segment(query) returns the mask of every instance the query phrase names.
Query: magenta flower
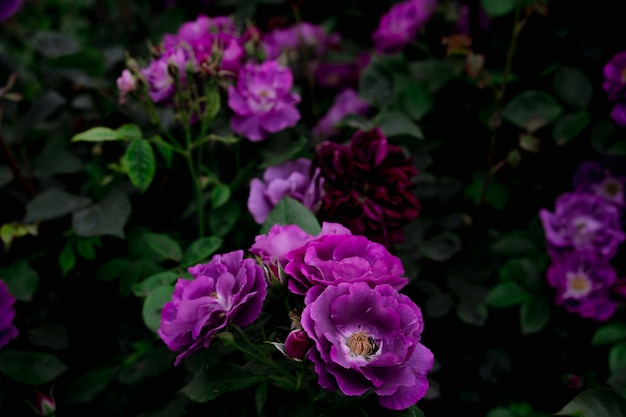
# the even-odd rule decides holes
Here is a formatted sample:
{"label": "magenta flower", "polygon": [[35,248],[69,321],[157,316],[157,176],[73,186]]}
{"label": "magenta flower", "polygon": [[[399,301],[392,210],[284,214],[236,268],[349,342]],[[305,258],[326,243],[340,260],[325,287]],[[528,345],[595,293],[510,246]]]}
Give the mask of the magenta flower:
{"label": "magenta flower", "polygon": [[6,20],[15,14],[19,10],[22,5],[23,0],[2,0],[0,3],[0,21]]}
{"label": "magenta flower", "polygon": [[599,163],[595,161],[584,161],[579,164],[577,171],[574,173],[573,184],[577,192],[585,192],[594,193],[601,196],[607,201],[620,207],[625,205],[625,200],[624,191],[626,184],[626,177],[612,175],[610,171]]}
{"label": "magenta flower", "polygon": [[176,88],[176,81],[170,72],[169,67],[175,68],[175,72],[180,82],[186,82],[186,69],[188,64],[194,67],[193,59],[185,49],[178,47],[169,50],[158,58],[151,61],[147,67],[139,69],[148,86],[150,98],[156,103],[168,101],[174,93]]}
{"label": "magenta flower", "polygon": [[248,63],[240,70],[236,84],[228,87],[228,104],[234,113],[231,119],[231,127],[233,131],[246,137],[252,141],[262,141],[268,134],[280,131],[288,127],[294,126],[300,120],[300,114],[295,105],[300,102],[300,95],[290,92],[293,82],[293,76],[289,68],[283,67],[276,61],[266,61],[259,65]]}
{"label": "magenta flower", "polygon": [[398,290],[405,286],[408,282],[408,278],[404,277],[404,268],[399,258],[391,254],[383,245],[369,240],[365,237],[348,234],[329,234],[319,236],[306,242],[301,246],[288,252],[285,256],[287,263],[284,269],[288,277],[288,289],[295,294],[307,295],[305,302],[316,295],[327,286],[346,282],[350,283],[363,282],[371,286],[387,284]]}
{"label": "magenta flower", "polygon": [[314,343],[306,357],[313,362],[319,385],[333,392],[338,390],[348,396],[360,396],[373,391],[382,407],[400,411],[412,406],[426,394],[429,385],[427,375],[434,363],[433,353],[420,343],[423,324],[421,310],[406,296],[399,293],[389,285],[382,285],[372,288],[364,282],[330,285],[314,300],[307,304],[302,314],[302,326]]}
{"label": "magenta flower", "polygon": [[263,224],[272,210],[282,198],[288,196],[301,203],[315,213],[321,197],[323,181],[320,177],[320,172],[319,168],[312,169],[310,160],[306,158],[298,158],[298,159],[267,168],[263,175],[263,179],[255,178],[251,180],[250,189],[247,205],[250,212],[258,224]]}
{"label": "magenta flower", "polygon": [[290,332],[287,337],[285,341],[284,347],[286,355],[291,358],[300,360],[304,360],[309,350],[312,346],[312,342],[304,331],[300,329],[295,329]]}
{"label": "magenta flower", "polygon": [[324,194],[318,216],[323,221],[337,222],[345,225],[355,234],[363,235],[387,246],[404,239],[404,227],[418,216],[421,206],[414,192],[415,184],[411,181],[419,173],[411,158],[407,156],[400,146],[390,145],[380,129],[376,128],[369,131],[357,131],[347,145],[326,141],[319,145],[314,161],[314,166],[319,166],[324,180]]}
{"label": "magenta flower", "polygon": [[616,272],[607,259],[590,252],[570,252],[553,258],[552,262],[547,271],[547,278],[550,285],[556,289],[555,304],[564,306],[568,311],[593,320],[607,321],[615,312],[620,303],[612,299],[613,286],[617,280]]}
{"label": "magenta flower", "polygon": [[408,0],[396,4],[385,14],[381,17],[378,28],[372,33],[372,38],[376,51],[382,54],[390,54],[400,52],[404,47],[416,38],[418,30],[424,26],[435,10],[436,6],[436,0]]}
{"label": "magenta flower", "polygon": [[610,115],[611,119],[619,126],[626,127],[626,104],[618,102],[619,103],[615,103],[611,110]]}
{"label": "magenta flower", "polygon": [[193,277],[192,281],[180,277],[176,283],[171,300],[164,305],[158,334],[171,351],[182,351],[176,358],[174,364],[178,365],[182,359],[203,348],[207,348],[217,333],[225,329],[229,322],[243,327],[251,324],[260,314],[267,291],[267,286],[263,270],[252,258],[244,259],[242,249],[221,255],[214,255],[209,263],[196,265],[187,269]]}
{"label": "magenta flower", "polygon": [[334,126],[339,122],[347,115],[366,115],[370,107],[366,102],[362,100],[354,89],[350,88],[346,88],[336,96],[332,105],[328,111],[313,128],[313,134],[318,137],[326,138],[331,137],[339,133],[339,130]]}
{"label": "magenta flower", "polygon": [[617,207],[608,202],[601,196],[589,193],[572,192],[560,195],[557,199],[555,205],[555,211],[551,212],[546,209],[541,209],[539,214],[545,233],[549,251],[553,256],[561,252],[576,251],[591,251],[609,259],[616,254],[618,247],[626,237],[621,228],[620,219],[620,213]]}
{"label": "magenta flower", "polygon": [[0,279],[0,348],[6,346],[10,340],[16,338],[19,333],[17,327],[13,324],[15,316],[15,311],[14,306],[15,302],[15,298],[11,295],[5,282]]}
{"label": "magenta flower", "polygon": [[626,51],[620,51],[613,55],[611,59],[604,65],[603,70],[604,80],[602,86],[611,101],[615,101],[623,97],[626,85]]}
{"label": "magenta flower", "polygon": [[322,54],[329,46],[338,44],[340,41],[340,35],[335,33],[328,35],[322,26],[312,24],[308,22],[301,22],[285,28],[277,28],[264,35],[262,41],[263,47],[267,58],[272,60],[278,58],[281,53],[285,51],[289,51],[296,55],[301,48],[306,48],[311,49],[317,57]]}

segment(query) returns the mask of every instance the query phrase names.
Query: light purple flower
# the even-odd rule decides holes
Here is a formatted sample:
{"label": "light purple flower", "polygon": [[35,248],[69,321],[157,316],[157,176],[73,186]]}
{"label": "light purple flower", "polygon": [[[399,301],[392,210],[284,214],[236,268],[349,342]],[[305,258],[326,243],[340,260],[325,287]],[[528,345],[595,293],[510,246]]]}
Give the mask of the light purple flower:
{"label": "light purple flower", "polygon": [[579,164],[573,178],[573,184],[577,192],[588,192],[597,194],[604,198],[609,202],[618,206],[625,206],[624,190],[626,186],[626,177],[612,175],[609,169],[603,166],[598,161],[584,161]]}
{"label": "light purple flower", "polygon": [[15,299],[9,291],[5,282],[0,279],[0,348],[6,346],[10,340],[16,338],[19,333],[17,327],[13,324],[15,316],[15,308],[14,310]]}
{"label": "light purple flower", "polygon": [[602,86],[607,94],[609,99],[614,101],[624,96],[624,90],[626,86],[626,51],[621,51],[614,54],[610,60],[604,65],[603,70],[604,80]]}
{"label": "light purple flower", "polygon": [[382,407],[399,410],[410,407],[424,396],[428,388],[427,374],[432,368],[434,361],[433,353],[420,343],[423,324],[421,310],[409,298],[385,284],[372,288],[364,282],[330,285],[314,300],[307,304],[302,314],[302,326],[314,343],[307,356],[313,363],[319,385],[333,392],[337,390],[348,396],[360,396],[373,391]]}
{"label": "light purple flower", "polygon": [[555,205],[555,211],[551,212],[546,209],[541,209],[539,215],[544,229],[549,251],[552,255],[567,251],[591,251],[610,259],[616,254],[618,247],[626,237],[621,228],[620,219],[620,213],[617,207],[611,204],[598,195],[589,193],[572,192],[560,195],[557,199]]}
{"label": "light purple flower", "polygon": [[171,300],[164,305],[158,334],[171,351],[183,351],[177,356],[174,364],[178,365],[182,359],[203,348],[207,348],[217,333],[225,329],[229,322],[244,327],[256,320],[260,313],[267,293],[267,285],[262,268],[251,258],[244,259],[244,251],[239,250],[220,255],[214,255],[209,263],[196,265],[187,269],[194,278],[190,280],[181,278],[177,280]]}
{"label": "light purple flower", "polygon": [[389,252],[383,245],[371,241],[363,236],[347,234],[330,234],[319,236],[306,242],[301,246],[288,252],[285,256],[287,263],[284,269],[288,276],[288,289],[295,294],[306,295],[305,302],[316,295],[328,285],[336,285],[343,282],[353,283],[364,282],[372,286],[387,284],[398,290],[405,286],[408,282],[408,278],[403,277],[404,269],[400,259]]}
{"label": "light purple flower", "polygon": [[339,44],[340,40],[340,35],[336,33],[327,35],[324,27],[307,22],[301,22],[285,28],[277,28],[268,33],[263,36],[262,43],[267,58],[272,60],[278,58],[283,51],[290,51],[295,55],[302,47],[312,49],[316,55],[322,54],[329,45]]}
{"label": "light purple flower", "polygon": [[616,272],[607,259],[590,252],[569,252],[552,258],[552,262],[547,271],[547,278],[550,285],[556,289],[555,301],[557,305],[562,305],[571,313],[579,314],[583,317],[606,322],[615,312],[619,303],[611,298],[612,287],[617,280]]}
{"label": "light purple flower", "polygon": [[285,255],[292,250],[302,246],[307,242],[318,237],[330,234],[351,234],[350,230],[339,224],[324,222],[320,232],[317,236],[310,235],[295,224],[284,225],[276,224],[271,227],[267,235],[259,235],[255,237],[255,242],[249,250],[253,254],[259,257],[261,261],[280,282],[284,283],[282,276],[282,272],[287,262]]}
{"label": "light purple flower", "polygon": [[170,72],[169,67],[173,67],[180,82],[185,82],[186,78],[186,70],[188,65],[195,66],[193,59],[188,51],[182,48],[179,47],[169,50],[158,58],[151,61],[147,67],[139,69],[148,85],[150,98],[156,103],[167,101],[173,94],[176,88],[176,81]]}
{"label": "light purple flower", "polygon": [[288,127],[294,126],[300,119],[300,114],[296,106],[301,99],[298,94],[290,92],[293,82],[293,76],[290,69],[282,66],[276,61],[266,61],[261,64],[248,63],[240,70],[236,84],[228,87],[228,104],[234,113],[231,119],[231,127],[233,131],[246,137],[252,141],[260,141],[266,138],[268,134],[280,131]]}
{"label": "light purple flower", "polygon": [[376,51],[382,54],[390,54],[400,52],[404,46],[410,43],[416,38],[418,30],[425,25],[435,10],[436,6],[436,0],[408,0],[396,4],[385,14],[381,17],[378,28],[372,33],[372,38]]}
{"label": "light purple flower", "polygon": [[2,0],[0,3],[0,21],[8,19],[18,11],[22,5],[22,0]]}
{"label": "light purple flower", "polygon": [[285,197],[290,197],[301,203],[314,213],[321,197],[323,181],[320,177],[319,167],[312,171],[311,160],[304,158],[299,158],[292,161],[288,161],[279,165],[269,167],[265,170],[262,180],[258,178],[251,179],[250,191],[247,203],[248,209],[258,224],[263,224],[274,207]]}
{"label": "light purple flower", "polygon": [[313,128],[313,134],[318,137],[323,138],[329,138],[340,132],[335,125],[348,115],[366,115],[370,107],[367,103],[360,98],[357,92],[353,88],[348,88],[341,91],[336,97],[332,105],[328,111]]}

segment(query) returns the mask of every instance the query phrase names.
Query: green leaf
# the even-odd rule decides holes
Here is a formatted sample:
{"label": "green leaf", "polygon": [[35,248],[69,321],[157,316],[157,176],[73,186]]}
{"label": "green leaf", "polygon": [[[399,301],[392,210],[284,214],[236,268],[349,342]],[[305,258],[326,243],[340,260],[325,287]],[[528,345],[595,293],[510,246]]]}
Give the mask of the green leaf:
{"label": "green leaf", "polygon": [[141,140],[143,139],[143,135],[140,128],[134,124],[124,124],[116,129],[117,134],[123,139],[131,141]]}
{"label": "green leaf", "polygon": [[39,194],[26,204],[26,215],[24,221],[27,223],[39,221],[44,221],[64,216],[65,215],[74,212],[87,206],[91,203],[90,199],[77,196],[58,188],[50,188]]}
{"label": "green leaf", "polygon": [[90,402],[99,394],[104,391],[111,382],[113,382],[117,375],[117,371],[116,367],[108,366],[100,366],[91,369],[70,383],[67,389],[68,392],[66,402],[69,404],[81,404]]}
{"label": "green leaf", "polygon": [[213,208],[217,208],[223,205],[230,199],[231,193],[230,187],[228,185],[219,183],[215,185],[212,191],[211,196],[211,202]]}
{"label": "green leaf", "polygon": [[217,236],[211,236],[198,239],[191,244],[186,251],[181,262],[181,266],[186,267],[194,265],[198,263],[208,261],[210,256],[214,254],[223,244],[223,239]]}
{"label": "green leaf", "polygon": [[379,57],[373,57],[370,61],[361,74],[359,81],[359,96],[367,103],[374,107],[382,109],[387,108],[393,100],[394,96],[393,74],[382,61]]}
{"label": "green leaf", "polygon": [[446,231],[424,242],[420,247],[420,252],[427,258],[441,262],[449,259],[461,249],[461,241],[459,236],[449,231]]}
{"label": "green leaf", "polygon": [[92,142],[96,142],[113,141],[126,140],[125,135],[111,128],[98,126],[99,127],[94,127],[82,132],[75,135],[71,138],[71,142],[83,141]]}
{"label": "green leaf", "polygon": [[321,231],[321,227],[317,219],[310,209],[291,197],[283,197],[270,213],[261,228],[260,234],[267,234],[272,226],[276,224],[284,225],[293,224],[297,225],[306,232],[312,235],[317,235]]}
{"label": "green leaf", "polygon": [[604,388],[591,388],[579,394],[554,415],[557,416],[588,417],[609,417],[626,416],[626,399],[612,390]]}
{"label": "green leaf", "polygon": [[533,251],[537,249],[537,244],[528,238],[518,235],[508,234],[497,239],[491,246],[491,250],[497,254],[508,255],[518,255]]}
{"label": "green leaf", "polygon": [[33,162],[33,169],[36,176],[42,176],[49,177],[60,174],[65,174],[78,172],[83,169],[83,164],[81,159],[73,152],[66,148],[50,145],[45,148],[37,157]]}
{"label": "green leaf", "polygon": [[150,139],[151,143],[154,144],[157,150],[161,155],[165,161],[166,167],[171,168],[171,165],[173,156],[173,152],[172,147],[161,138],[161,136],[157,135]]}
{"label": "green leaf", "polygon": [[589,124],[591,120],[590,114],[585,111],[579,111],[581,112],[564,115],[556,123],[552,133],[552,137],[557,145],[561,146],[578,137]]}
{"label": "green leaf", "polygon": [[622,342],[615,345],[610,349],[609,354],[609,368],[612,372],[616,372],[621,369],[626,369],[626,342]]}
{"label": "green leaf", "polygon": [[374,125],[378,126],[387,137],[391,137],[401,135],[405,135],[420,139],[424,139],[423,132],[407,115],[397,112],[381,112],[373,120]]}
{"label": "green leaf", "polygon": [[523,302],[528,299],[527,293],[516,283],[512,281],[505,281],[498,284],[490,290],[485,299],[486,304],[492,307],[499,308],[506,308]]}
{"label": "green leaf", "polygon": [[397,94],[397,102],[400,109],[407,115],[414,120],[419,120],[431,110],[434,104],[434,98],[426,85],[411,80],[406,82]]}
{"label": "green leaf", "polygon": [[55,31],[36,31],[32,39],[32,44],[38,53],[45,57],[52,58],[76,53],[81,49],[80,44],[71,36],[67,34]]}
{"label": "green leaf", "polygon": [[[484,197],[486,203],[499,210],[502,210],[511,197],[511,193],[507,187],[493,178],[491,178],[486,192]],[[477,207],[480,203],[482,194],[482,190],[485,185],[484,177],[484,173],[477,173],[474,177],[473,182],[465,189],[464,194],[467,197],[471,198]]]}
{"label": "green leaf", "polygon": [[101,245],[98,237],[94,238],[81,238],[75,239],[75,244],[77,252],[85,259],[90,260],[94,260],[96,253],[95,247]]}
{"label": "green leaf", "polygon": [[618,322],[614,322],[612,323],[607,323],[601,326],[595,333],[592,339],[591,344],[593,346],[598,346],[612,344],[623,341],[626,341],[626,323]]}
{"label": "green leaf", "polygon": [[161,313],[165,303],[171,300],[172,294],[174,290],[174,285],[165,285],[155,289],[148,294],[144,300],[142,311],[142,317],[145,324],[149,329],[155,332],[159,329],[161,320]]}
{"label": "green leaf", "polygon": [[174,285],[177,280],[180,276],[177,272],[171,271],[163,271],[152,275],[146,278],[139,283],[135,284],[131,287],[133,294],[139,297],[145,297],[158,288],[164,286],[170,286]]}
{"label": "green leaf", "polygon": [[241,206],[235,201],[231,200],[220,206],[211,210],[209,220],[209,226],[212,233],[217,236],[220,237],[224,236],[230,232],[237,222],[241,213]]}
{"label": "green leaf", "polygon": [[96,273],[96,279],[100,281],[109,282],[118,279],[122,276],[124,272],[130,270],[132,263],[129,259],[125,258],[114,258],[102,264],[97,270]]}
{"label": "green leaf", "polygon": [[563,66],[555,73],[553,80],[553,87],[558,96],[566,103],[578,109],[586,109],[592,97],[593,89],[592,84],[587,76],[581,71],[575,67]]}
{"label": "green leaf", "polygon": [[0,372],[13,380],[30,385],[36,385],[45,384],[51,382],[63,373],[68,367],[55,356],[50,354],[23,350],[18,351],[4,348],[0,352]]}
{"label": "green leaf", "polygon": [[39,282],[39,275],[30,265],[27,260],[21,259],[14,262],[7,267],[0,269],[0,276],[7,286],[10,292],[17,300],[31,302],[37,289]]}
{"label": "green leaf", "polygon": [[55,91],[47,91],[35,100],[27,113],[19,119],[17,130],[18,136],[23,136],[30,130],[40,122],[45,120],[50,116],[66,102],[65,98],[62,95]]}
{"label": "green leaf", "polygon": [[551,95],[539,90],[527,90],[514,97],[505,107],[502,113],[503,117],[511,122],[520,128],[531,132],[556,120],[561,114],[563,110],[559,104]]}
{"label": "green leaf", "polygon": [[165,234],[145,233],[142,238],[149,247],[164,258],[176,261],[180,261],[183,256],[180,244],[167,235]]}
{"label": "green leaf", "polygon": [[156,160],[151,146],[149,141],[141,139],[130,142],[122,158],[121,162],[132,184],[137,187],[140,191],[145,192],[152,181],[156,170]]}
{"label": "green leaf", "polygon": [[259,417],[263,415],[262,411],[267,399],[267,381],[262,381],[257,388],[255,395],[255,402],[257,414]]}
{"label": "green leaf", "polygon": [[210,401],[218,397],[225,392],[230,392],[244,389],[264,380],[266,376],[252,374],[243,368],[230,363],[223,363],[207,368],[203,368],[195,373],[191,382],[180,391],[193,401],[201,403]]}
{"label": "green leaf", "polygon": [[545,298],[539,297],[533,297],[521,304],[520,317],[520,326],[522,334],[526,335],[528,334],[535,333],[543,329],[550,319],[550,305]]}
{"label": "green leaf", "polygon": [[77,236],[87,237],[105,235],[112,235],[123,239],[125,236],[124,231],[124,227],[131,213],[131,205],[127,196],[120,191],[114,189],[98,203],[80,211],[74,212],[72,220],[72,227]]}
{"label": "green leaf", "polygon": [[62,271],[63,275],[67,275],[74,267],[76,262],[76,255],[72,244],[69,240],[64,246],[59,255],[58,261]]}
{"label": "green leaf", "polygon": [[462,301],[456,305],[456,313],[458,318],[463,322],[472,325],[479,326],[483,326],[487,320],[488,314],[488,309],[486,305],[482,303],[471,302],[467,301]]}
{"label": "green leaf", "polygon": [[497,17],[506,15],[510,13],[514,10],[515,6],[515,0],[481,0],[480,2],[484,10],[489,16],[493,17]]}
{"label": "green leaf", "polygon": [[69,347],[67,327],[64,323],[50,323],[38,326],[28,330],[28,340],[35,345],[56,350],[65,350]]}

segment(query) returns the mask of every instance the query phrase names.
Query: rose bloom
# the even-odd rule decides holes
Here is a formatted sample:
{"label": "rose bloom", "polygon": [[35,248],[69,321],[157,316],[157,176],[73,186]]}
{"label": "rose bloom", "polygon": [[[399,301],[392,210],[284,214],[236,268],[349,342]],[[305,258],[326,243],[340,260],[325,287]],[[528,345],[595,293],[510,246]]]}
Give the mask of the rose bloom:
{"label": "rose bloom", "polygon": [[408,282],[408,278],[403,277],[404,269],[400,259],[392,254],[381,244],[370,241],[366,237],[348,234],[328,234],[309,240],[301,246],[288,252],[285,256],[287,263],[284,269],[288,277],[288,289],[295,294],[307,295],[305,301],[316,296],[324,288],[329,285],[336,285],[343,282],[353,283],[362,282],[372,286],[387,284],[398,290],[405,286]]}
{"label": "rose bloom", "polygon": [[3,280],[0,280],[0,348],[6,346],[10,340],[16,338],[19,332],[17,328],[13,323],[15,316],[15,311],[14,307],[15,299],[10,293],[6,284]]}
{"label": "rose bloom", "polygon": [[394,4],[389,11],[381,17],[378,28],[372,33],[372,38],[376,51],[382,54],[391,54],[399,52],[408,44],[414,40],[418,31],[430,18],[436,7],[436,0],[410,0]]}
{"label": "rose bloom", "polygon": [[340,132],[335,126],[338,123],[347,115],[366,115],[370,107],[366,102],[362,100],[354,89],[350,88],[346,88],[339,93],[335,98],[333,104],[327,112],[313,128],[313,134],[318,137],[325,138],[334,136]]}
{"label": "rose bloom", "polygon": [[282,28],[277,28],[264,35],[262,39],[262,45],[268,59],[277,59],[282,52],[286,51],[289,57],[294,61],[298,52],[302,47],[312,49],[315,55],[319,56],[330,46],[340,43],[340,35],[335,33],[331,34],[327,34],[323,26],[317,25],[307,22],[300,22],[288,27]]}
{"label": "rose bloom", "polygon": [[170,65],[177,70],[177,76],[181,82],[186,82],[186,69],[188,64],[193,66],[193,59],[188,51],[180,47],[176,47],[168,50],[158,58],[151,61],[147,67],[139,69],[148,86],[150,98],[156,103],[165,102],[171,98],[175,91],[176,83],[169,70]]}
{"label": "rose bloom", "polygon": [[544,229],[549,251],[553,255],[566,251],[590,251],[595,252],[606,258],[611,258],[616,254],[618,247],[626,237],[621,228],[620,219],[620,213],[617,207],[609,203],[601,196],[590,193],[571,192],[560,195],[557,199],[555,205],[555,211],[551,212],[546,209],[541,209],[539,215]]}
{"label": "rose bloom", "polygon": [[15,14],[19,10],[22,5],[22,0],[2,0],[0,3],[0,21],[6,20]]}
{"label": "rose bloom", "polygon": [[304,360],[309,350],[312,346],[312,342],[304,331],[300,329],[293,329],[288,335],[285,340],[284,349],[287,356],[293,359]]}
{"label": "rose bloom", "polygon": [[273,225],[266,235],[262,234],[255,237],[255,242],[249,250],[253,254],[259,257],[263,265],[268,268],[272,276],[276,278],[279,282],[284,283],[282,272],[287,262],[285,255],[292,250],[301,246],[312,239],[329,234],[351,234],[351,231],[339,224],[333,223],[323,222],[320,233],[316,236],[310,235],[295,224],[282,225],[278,224]]}
{"label": "rose bloom", "polygon": [[617,125],[622,127],[626,127],[626,104],[617,102],[613,107],[610,113],[610,117]]}
{"label": "rose bloom", "polygon": [[228,86],[228,105],[234,113],[231,119],[231,127],[233,131],[246,137],[252,141],[260,141],[266,138],[268,134],[280,131],[288,127],[295,126],[301,116],[295,105],[302,100],[298,94],[290,92],[293,82],[293,76],[289,68],[283,67],[276,61],[266,61],[259,65],[248,63],[240,70],[235,86]]}
{"label": "rose bloom", "polygon": [[426,394],[428,387],[427,373],[432,369],[434,358],[432,352],[420,343],[423,324],[421,310],[409,298],[388,285],[383,284],[372,288],[364,282],[329,285],[317,298],[306,305],[302,314],[301,323],[303,328],[314,343],[307,356],[313,363],[319,385],[332,392],[338,390],[348,396],[360,396],[372,391],[382,406],[389,409],[401,410],[412,406]]}
{"label": "rose bloom", "polygon": [[220,255],[214,255],[209,263],[192,266],[188,270],[193,277],[193,280],[178,278],[172,297],[164,306],[158,334],[171,351],[183,351],[176,358],[174,364],[178,365],[182,359],[203,348],[207,348],[217,333],[225,329],[228,323],[244,327],[256,320],[260,313],[267,293],[267,285],[262,268],[251,258],[244,259],[244,251],[239,250]]}
{"label": "rose bloom", "polygon": [[612,298],[613,287],[617,280],[616,272],[607,259],[591,252],[570,252],[553,258],[552,262],[547,271],[547,278],[550,285],[556,289],[555,301],[557,305],[562,305],[568,311],[593,320],[606,321],[615,313],[619,303]]}
{"label": "rose bloom", "polygon": [[247,205],[250,212],[258,224],[263,224],[272,210],[282,198],[288,196],[301,203],[314,213],[321,198],[323,181],[320,177],[320,172],[319,168],[312,169],[310,160],[306,158],[298,158],[298,159],[267,168],[264,173],[262,180],[258,178],[251,179],[250,190]]}
{"label": "rose bloom", "polygon": [[615,101],[624,96],[624,89],[626,86],[626,51],[621,51],[614,54],[610,60],[604,65],[603,70],[604,80],[602,86],[607,94],[609,99]]}
{"label": "rose bloom", "polygon": [[357,131],[347,146],[328,141],[320,143],[313,161],[315,166],[319,166],[324,180],[324,194],[318,216],[323,221],[337,222],[346,226],[355,234],[363,235],[387,246],[404,239],[404,227],[418,216],[421,206],[413,191],[415,184],[411,181],[418,173],[412,159],[406,155],[400,146],[390,145],[380,129],[376,128],[369,131]]}
{"label": "rose bloom", "polygon": [[625,206],[624,191],[626,183],[626,177],[619,176],[615,176],[606,168],[596,161],[584,161],[579,164],[577,171],[574,173],[573,184],[577,192],[590,192],[599,195],[609,202],[618,206]]}

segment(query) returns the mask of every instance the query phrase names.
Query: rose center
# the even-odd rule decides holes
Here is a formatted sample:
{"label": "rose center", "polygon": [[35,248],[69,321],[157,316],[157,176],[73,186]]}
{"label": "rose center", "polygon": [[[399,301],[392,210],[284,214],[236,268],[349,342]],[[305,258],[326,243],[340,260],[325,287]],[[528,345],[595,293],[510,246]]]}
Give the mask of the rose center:
{"label": "rose center", "polygon": [[370,337],[364,332],[358,332],[351,335],[347,341],[347,345],[352,353],[361,356],[368,356],[374,354],[378,351],[379,347],[375,344],[374,339]]}
{"label": "rose center", "polygon": [[603,189],[606,196],[613,197],[617,195],[617,194],[621,192],[621,187],[619,182],[611,179],[612,180],[607,180],[604,184]]}
{"label": "rose center", "polygon": [[588,295],[591,291],[593,286],[590,280],[587,275],[582,272],[572,272],[570,271],[566,273],[567,283],[567,289],[563,297],[566,298],[572,298],[579,299],[584,297]]}

